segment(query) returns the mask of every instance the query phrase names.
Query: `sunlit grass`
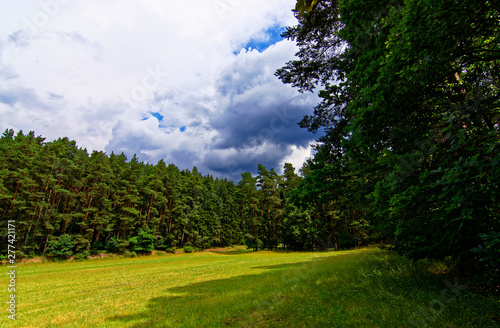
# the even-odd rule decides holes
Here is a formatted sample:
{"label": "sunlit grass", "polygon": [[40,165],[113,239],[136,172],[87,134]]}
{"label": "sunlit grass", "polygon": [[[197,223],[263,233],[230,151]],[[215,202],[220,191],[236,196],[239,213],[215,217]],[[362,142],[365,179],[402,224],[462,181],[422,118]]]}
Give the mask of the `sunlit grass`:
{"label": "sunlit grass", "polygon": [[[337,252],[244,252],[240,251],[210,252],[176,255],[140,257],[131,259],[109,259],[78,262],[31,264],[20,264],[17,270],[17,321],[9,322],[7,310],[0,322],[13,327],[269,327],[409,327],[413,326],[448,327],[494,327],[500,309],[498,301],[474,295],[467,290],[456,290],[447,294],[447,298],[442,298],[443,291],[448,288],[443,276],[432,275],[418,269],[409,260],[375,249]],[[2,299],[8,300],[7,279],[2,277]]]}

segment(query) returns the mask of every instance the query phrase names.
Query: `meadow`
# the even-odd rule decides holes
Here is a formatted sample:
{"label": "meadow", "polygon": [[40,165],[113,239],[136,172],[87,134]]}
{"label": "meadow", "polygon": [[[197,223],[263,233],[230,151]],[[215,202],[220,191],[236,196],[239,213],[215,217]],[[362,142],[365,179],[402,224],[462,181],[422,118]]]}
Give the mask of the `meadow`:
{"label": "meadow", "polygon": [[[478,294],[453,279],[444,267],[426,262],[416,264],[403,257],[378,249],[364,249],[345,251],[303,252],[265,251],[251,252],[240,248],[222,251],[147,256],[134,258],[116,258],[79,261],[18,264],[16,281],[17,317],[15,321],[9,320],[7,311],[2,311],[1,327],[494,327],[499,325],[500,304],[498,298]],[[1,300],[8,300],[8,276],[1,274]],[[3,271],[8,272],[6,266],[2,266]]]}

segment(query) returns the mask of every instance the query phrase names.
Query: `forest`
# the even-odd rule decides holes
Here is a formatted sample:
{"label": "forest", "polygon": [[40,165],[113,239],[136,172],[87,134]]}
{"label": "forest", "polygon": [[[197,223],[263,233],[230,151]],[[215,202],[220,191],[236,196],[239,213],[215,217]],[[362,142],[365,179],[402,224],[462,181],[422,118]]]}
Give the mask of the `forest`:
{"label": "forest", "polygon": [[[302,179],[290,163],[285,164],[283,175],[278,175],[274,169],[267,170],[263,165],[258,165],[258,175],[254,177],[249,173],[243,173],[241,181],[236,185],[231,181],[201,175],[194,166],[192,170],[180,170],[174,165],[160,161],[155,165],[141,163],[135,156],[128,161],[124,154],[117,155],[94,151],[90,155],[86,150],[77,147],[76,142],[63,138],[50,142],[32,132],[25,134],[7,129],[0,140],[1,158],[1,202],[2,222],[16,221],[17,247],[25,255],[46,254],[87,256],[93,251],[106,250],[111,252],[163,250],[188,246],[201,249],[244,243],[256,249],[283,247],[293,249],[326,248],[328,231],[334,231],[336,247],[348,247],[366,242],[367,235],[363,228],[350,221],[342,221],[331,207],[321,207],[317,209],[301,209],[293,204],[290,196]],[[63,248],[67,254],[60,254]],[[62,247],[69,243],[72,247]]]}
{"label": "forest", "polygon": [[177,248],[200,249],[240,244],[256,249],[282,248],[296,250],[346,248],[369,244],[388,245],[408,257],[445,259],[468,271],[481,273],[487,281],[498,281],[500,261],[500,7],[497,1],[408,0],[358,1],[321,0],[317,1],[299,1],[297,13],[298,25],[288,28],[282,36],[298,44],[297,58],[276,71],[277,78],[303,92],[317,92],[321,99],[311,115],[305,117],[298,125],[318,134],[314,157],[301,168],[299,175],[291,164],[285,164],[282,175],[257,163],[258,175],[245,172],[238,183],[200,174],[195,166],[190,170],[179,170],[174,164],[141,162],[139,158],[94,151],[90,154],[66,138],[48,142],[33,132],[6,130],[0,140],[0,209],[2,224],[2,253],[6,248],[7,222],[15,221],[17,238],[15,247],[25,255],[87,256],[93,252],[144,252]]}

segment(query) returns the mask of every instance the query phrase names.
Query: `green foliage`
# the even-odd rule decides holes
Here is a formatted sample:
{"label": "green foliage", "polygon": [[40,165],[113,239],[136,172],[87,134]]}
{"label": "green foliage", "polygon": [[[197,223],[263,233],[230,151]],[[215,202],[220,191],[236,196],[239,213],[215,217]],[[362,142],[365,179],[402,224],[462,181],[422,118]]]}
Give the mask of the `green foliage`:
{"label": "green foliage", "polygon": [[110,253],[116,253],[120,254],[125,252],[130,242],[125,240],[117,239],[119,238],[112,237],[107,241],[106,246],[106,250]]}
{"label": "green foliage", "polygon": [[185,247],[183,249],[185,253],[191,253],[193,252],[195,248],[191,246],[183,246]]}
{"label": "green foliage", "polygon": [[260,239],[253,236],[249,234],[248,233],[242,241],[243,244],[247,246],[247,247],[255,250],[256,251],[263,248],[263,243]]}
{"label": "green foliage", "polygon": [[90,251],[81,251],[83,252],[76,253],[74,256],[75,260],[80,260],[85,259],[92,254],[91,253]]}
{"label": "green foliage", "polygon": [[138,235],[129,239],[129,246],[132,251],[147,252],[152,252],[154,249],[154,237],[151,233],[149,229],[144,230],[140,229],[142,230],[139,230]]}
{"label": "green foliage", "polygon": [[89,249],[90,241],[83,236],[78,234],[73,236],[73,240],[75,253],[87,253],[88,249]]}
{"label": "green foliage", "polygon": [[[118,155],[95,151],[90,154],[66,138],[48,142],[31,132],[27,134],[6,130],[0,140],[0,210],[3,220],[16,220],[18,235],[23,237],[16,239],[16,248],[32,255],[43,253],[52,237],[67,234],[73,236],[75,245],[74,253],[106,249],[110,252],[123,253],[127,247],[138,247],[137,251],[151,251],[151,234],[161,248],[181,247],[189,243],[199,248],[220,247],[239,241],[246,226],[240,223],[240,205],[236,199],[239,191],[233,183],[229,181],[201,175],[196,168],[181,171],[173,164],[166,165],[162,160],[155,165],[141,163],[135,155],[129,161],[123,153]],[[140,227],[151,232],[144,235],[137,235]],[[2,233],[6,233],[7,225],[1,225]]]}
{"label": "green foliage", "polygon": [[486,283],[498,284],[499,280],[500,256],[500,233],[498,232],[492,231],[488,234],[480,234],[480,237],[483,242],[477,247],[470,250],[480,258],[478,264],[482,270],[480,270],[486,274],[482,275],[487,279]]}
{"label": "green foliage", "polygon": [[[303,19],[299,17],[297,26],[288,28],[284,35],[299,45],[298,56],[276,72],[280,80],[304,91],[313,91],[316,87],[321,100],[313,114],[304,118],[299,125],[313,132],[325,131],[318,139],[317,152],[304,171],[306,175],[292,196],[294,204],[326,218],[326,213],[336,213],[325,235],[319,230],[320,237],[330,236],[335,242],[351,245],[366,242],[370,236],[394,244],[396,249],[415,258],[452,258],[458,263],[469,264],[482,258],[469,251],[483,242],[479,236],[485,231],[500,231],[500,171],[498,167],[500,160],[500,85],[498,60],[500,56],[500,8],[492,1],[359,1],[322,0]],[[307,227],[291,224],[290,236]]]}
{"label": "green foliage", "polygon": [[155,249],[160,250],[164,250],[168,249],[172,247],[172,239],[170,238],[160,237],[157,241]]}
{"label": "green foliage", "polygon": [[47,254],[51,256],[65,258],[73,255],[73,250],[75,246],[72,236],[66,234],[57,238],[53,238],[48,244],[47,249]]}
{"label": "green foliage", "polygon": [[287,209],[289,214],[288,215],[284,222],[284,232],[285,230],[284,240],[287,247],[293,250],[299,250],[312,249],[311,240],[316,240],[318,236],[314,236],[310,235],[311,227],[311,219],[309,211],[302,211],[298,208],[290,204]]}
{"label": "green foliage", "polygon": [[[126,251],[149,252],[154,249],[165,250],[187,246],[203,249],[237,244],[247,235],[251,247],[258,249],[290,248],[285,223],[289,224],[288,200],[302,180],[295,172],[295,168],[289,163],[285,163],[282,174],[258,164],[258,176],[253,176],[248,172],[242,174],[242,180],[236,185],[231,181],[201,175],[195,166],[192,170],[180,170],[174,165],[160,161],[155,165],[142,163],[135,155],[129,161],[124,154],[108,154],[96,151],[89,154],[85,149],[78,148],[75,142],[64,138],[49,142],[31,132],[26,135],[21,131],[6,130],[0,140],[0,211],[4,220],[16,220],[18,233],[22,238],[16,239],[16,248],[32,256],[43,253],[52,238],[66,234],[73,237],[73,254],[97,253],[101,250],[122,254]],[[316,248],[315,238],[323,235],[331,221],[322,222],[323,211],[315,211],[312,215],[315,220],[297,228],[304,242],[298,249],[309,249]],[[4,234],[7,228],[4,224],[1,228]],[[7,247],[1,247],[3,253]]]}

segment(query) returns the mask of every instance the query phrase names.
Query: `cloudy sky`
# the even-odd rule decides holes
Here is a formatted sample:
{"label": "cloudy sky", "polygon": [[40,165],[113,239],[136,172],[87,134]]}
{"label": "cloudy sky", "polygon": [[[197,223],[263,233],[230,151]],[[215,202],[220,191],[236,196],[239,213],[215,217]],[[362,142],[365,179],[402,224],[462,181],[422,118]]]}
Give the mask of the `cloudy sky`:
{"label": "cloudy sky", "polygon": [[196,167],[201,173],[238,180],[243,171],[255,172],[259,163],[280,172],[284,162],[292,162],[298,169],[311,154],[309,145],[316,137],[296,125],[304,115],[311,113],[317,99],[313,94],[300,94],[274,76],[274,71],[293,58],[297,49],[294,43],[281,39],[280,34],[285,27],[297,23],[291,11],[296,0],[198,0],[184,1],[162,0],[66,0],[14,1],[0,0],[2,7],[0,14],[0,129],[32,131],[50,140],[67,136],[89,151],[102,150],[108,153],[125,153],[129,158],[136,153],[141,161],[155,163],[161,159],[182,169]]}

